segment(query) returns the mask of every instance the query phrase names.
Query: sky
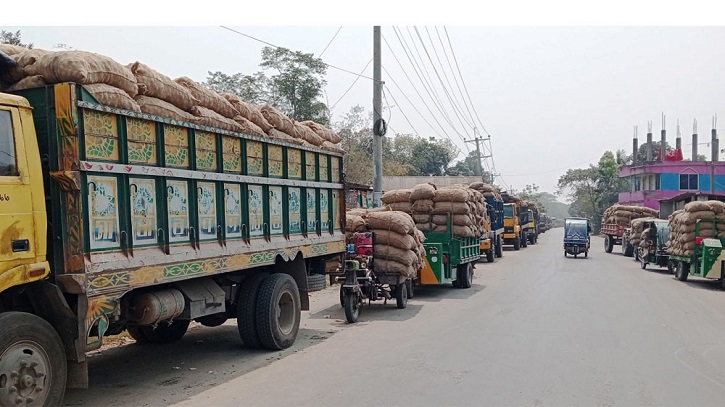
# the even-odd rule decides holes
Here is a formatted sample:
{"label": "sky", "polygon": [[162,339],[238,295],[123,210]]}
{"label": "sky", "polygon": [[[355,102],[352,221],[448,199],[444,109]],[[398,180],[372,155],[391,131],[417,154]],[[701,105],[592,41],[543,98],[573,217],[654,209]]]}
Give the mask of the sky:
{"label": "sky", "polygon": [[[658,141],[664,113],[669,143],[674,145],[677,119],[682,126],[684,157],[689,157],[693,118],[699,121],[700,140],[709,139],[713,115],[722,116],[725,123],[723,80],[725,57],[719,45],[725,43],[725,27],[580,27],[572,26],[504,27],[446,26],[451,46],[447,42],[444,26],[382,26],[382,52],[385,116],[392,131],[453,140],[462,156],[475,146],[462,140],[474,136],[472,122],[483,135],[490,134],[493,159],[485,163],[501,174],[497,181],[518,190],[533,182],[545,191],[554,192],[559,177],[570,168],[580,168],[596,162],[606,150],[631,149],[634,126],[638,126],[640,145],[645,139],[649,120]],[[250,74],[259,70],[260,54],[264,44],[218,26],[194,27],[113,27],[3,26],[5,30],[21,30],[23,40],[48,50],[59,44],[107,55],[124,64],[138,60],[173,78],[183,75],[204,82],[209,71]],[[232,29],[276,45],[318,55],[327,47],[322,59],[330,65],[372,77],[372,63],[363,70],[373,56],[373,27],[329,24],[317,26],[228,26]],[[372,108],[373,81],[331,67],[326,74],[326,102],[333,107],[333,122],[355,105]],[[425,87],[433,85],[440,99],[428,95]],[[414,28],[419,32],[430,56],[426,54]],[[699,151],[709,156],[709,148],[701,144]],[[398,38],[405,38],[409,55]],[[419,72],[407,56],[417,60]],[[718,122],[718,131],[725,135],[725,128]],[[455,103],[447,101],[446,90]]]}

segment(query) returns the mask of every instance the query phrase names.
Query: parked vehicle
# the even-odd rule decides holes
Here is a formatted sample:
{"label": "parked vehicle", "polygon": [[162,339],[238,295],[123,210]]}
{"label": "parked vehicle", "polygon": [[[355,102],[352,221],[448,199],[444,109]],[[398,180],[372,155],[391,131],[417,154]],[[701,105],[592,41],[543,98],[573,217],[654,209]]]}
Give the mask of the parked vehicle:
{"label": "parked vehicle", "polygon": [[717,225],[722,222],[715,219],[709,220],[697,220],[695,224],[695,241],[694,254],[691,256],[670,255],[670,259],[675,269],[675,275],[678,280],[683,281],[687,281],[689,275],[692,275],[712,280],[718,280],[723,288],[725,288],[725,274],[723,271],[725,259],[725,253],[723,253],[723,248],[725,244],[725,237],[721,238],[710,238],[702,237],[700,231],[701,225],[705,223],[711,223],[714,230],[718,230]]}
{"label": "parked vehicle", "polygon": [[576,258],[580,254],[584,253],[584,257],[588,257],[588,252],[590,248],[590,241],[591,225],[588,219],[582,218],[566,218],[564,226],[564,256],[572,255]]}
{"label": "parked vehicle", "polygon": [[486,197],[487,204],[488,220],[486,227],[486,231],[480,242],[480,246],[481,254],[485,256],[487,262],[492,263],[494,258],[501,258],[503,255],[502,247],[503,243],[502,236],[504,232],[504,205],[502,201],[492,197]]}
{"label": "parked vehicle", "polygon": [[471,288],[474,264],[480,259],[480,246],[478,238],[463,237],[455,236],[451,233],[452,229],[450,214],[449,216],[447,232],[426,232],[424,246],[426,254],[426,260],[424,268],[419,272],[417,283],[421,285],[440,285],[452,283],[454,287],[465,288]]}
{"label": "parked vehicle", "polygon": [[670,228],[667,220],[645,220],[643,223],[643,228],[647,236],[637,249],[640,262],[642,269],[646,269],[647,265],[652,264],[662,267],[667,267],[670,272],[674,272],[674,264],[670,261],[670,257],[667,251],[667,243],[669,239]]}

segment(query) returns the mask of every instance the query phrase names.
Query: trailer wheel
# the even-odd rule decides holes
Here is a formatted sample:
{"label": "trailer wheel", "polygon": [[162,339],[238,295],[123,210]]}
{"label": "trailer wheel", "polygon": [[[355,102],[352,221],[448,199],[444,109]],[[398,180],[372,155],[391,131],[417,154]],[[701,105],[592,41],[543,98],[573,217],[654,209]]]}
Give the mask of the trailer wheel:
{"label": "trailer wheel", "polygon": [[613,249],[613,240],[611,236],[609,235],[607,235],[605,236],[604,245],[606,253],[611,253]]}
{"label": "trailer wheel", "polygon": [[500,235],[498,235],[497,237],[496,235],[495,250],[495,257],[500,258],[501,258],[503,253],[502,248],[502,240]]}
{"label": "trailer wheel", "polygon": [[268,273],[260,273],[248,277],[242,281],[237,298],[237,325],[239,334],[242,341],[247,348],[257,349],[262,347],[257,328],[256,321],[257,295],[263,280],[268,277]]}
{"label": "trailer wheel", "polygon": [[358,320],[360,310],[360,306],[357,294],[351,290],[344,294],[344,307],[345,311],[346,319],[349,323],[356,323]]}
{"label": "trailer wheel", "polygon": [[67,365],[64,348],[58,334],[50,324],[41,318],[32,314],[19,312],[9,312],[0,314],[0,361],[0,406],[37,405],[49,406],[62,405],[67,379]]}
{"label": "trailer wheel", "polygon": [[466,289],[472,287],[473,272],[473,268],[471,263],[466,263],[458,266],[457,271],[457,280],[460,288]]}
{"label": "trailer wheel", "polygon": [[513,246],[514,250],[520,250],[521,242],[519,237],[517,237],[514,239]]}
{"label": "trailer wheel", "polygon": [[261,284],[257,298],[257,328],[260,340],[265,349],[278,350],[289,348],[294,342],[298,332],[301,316],[301,304],[297,285],[292,277],[286,274],[273,274],[266,278]]}
{"label": "trailer wheel", "polygon": [[406,280],[405,284],[407,292],[407,296],[409,300],[410,299],[414,298],[413,283],[414,282],[410,279],[408,280]]}
{"label": "trailer wheel", "polygon": [[345,294],[343,286],[344,285],[340,285],[339,295],[340,299],[340,303],[341,307],[345,308]]}
{"label": "trailer wheel", "polygon": [[676,265],[676,278],[680,281],[687,281],[688,276],[689,272],[689,267],[686,267],[685,263],[681,262],[683,261],[678,261]]}
{"label": "trailer wheel", "polygon": [[407,307],[408,297],[407,292],[407,288],[405,283],[401,284],[397,284],[395,287],[396,303],[398,309],[404,309]]}

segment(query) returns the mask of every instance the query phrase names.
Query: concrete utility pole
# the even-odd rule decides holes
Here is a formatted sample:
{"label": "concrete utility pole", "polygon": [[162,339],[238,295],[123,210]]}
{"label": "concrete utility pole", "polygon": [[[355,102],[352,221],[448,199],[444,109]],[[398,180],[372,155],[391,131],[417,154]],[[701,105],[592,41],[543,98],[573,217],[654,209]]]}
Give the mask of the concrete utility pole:
{"label": "concrete utility pole", "polygon": [[373,206],[378,207],[382,206],[381,198],[382,194],[382,138],[385,132],[385,125],[382,119],[382,93],[381,66],[381,31],[380,26],[373,26],[374,37],[373,76],[373,173]]}
{"label": "concrete utility pole", "polygon": [[[493,179],[490,180],[490,181],[485,178],[482,164],[482,159],[485,159],[491,157],[490,155],[486,156],[482,156],[481,151],[480,145],[481,141],[486,141],[484,140],[490,139],[490,135],[487,139],[485,139],[479,136],[478,131],[476,127],[474,127],[474,140],[464,140],[465,143],[475,142],[476,146],[477,166],[481,175],[481,178],[484,183],[489,183],[493,184]],[[492,179],[495,174],[491,174]]]}

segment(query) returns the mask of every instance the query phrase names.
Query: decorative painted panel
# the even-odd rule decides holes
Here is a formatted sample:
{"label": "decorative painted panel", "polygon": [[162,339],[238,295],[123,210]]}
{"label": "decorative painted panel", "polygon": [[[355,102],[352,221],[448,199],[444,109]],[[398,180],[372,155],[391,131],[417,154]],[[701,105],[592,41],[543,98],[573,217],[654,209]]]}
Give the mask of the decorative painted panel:
{"label": "decorative painted panel", "polygon": [[183,242],[189,240],[189,216],[188,193],[188,183],[184,181],[171,180],[167,182],[167,198],[168,212],[169,234],[169,242]]}
{"label": "decorative painted panel", "polygon": [[108,161],[118,161],[119,157],[117,120],[116,115],[85,109],[83,111],[83,123],[84,127],[86,155],[87,159],[98,159]]}
{"label": "decorative painted panel", "polygon": [[288,178],[293,179],[302,179],[302,154],[301,150],[290,148],[289,147],[287,151],[288,169]]}
{"label": "decorative painted panel", "polygon": [[241,139],[230,136],[222,136],[223,166],[224,172],[232,172],[237,173],[241,172],[242,167],[241,154]]}
{"label": "decorative painted panel", "polygon": [[189,166],[189,148],[188,131],[186,128],[165,124],[164,125],[165,162],[166,166],[188,168]]}
{"label": "decorative painted panel", "polygon": [[307,151],[305,152],[306,166],[306,180],[315,180],[317,174],[316,170],[315,153],[313,152]]}
{"label": "decorative painted panel", "polygon": [[156,127],[155,122],[128,117],[126,119],[128,146],[128,161],[131,163],[137,163],[153,165],[157,165],[156,144]]}
{"label": "decorative painted panel", "polygon": [[338,157],[332,156],[334,157],[331,157],[331,182],[340,182],[340,158]]}
{"label": "decorative painted panel", "polygon": [[268,175],[271,177],[283,177],[283,150],[282,146],[274,145],[268,145]]}
{"label": "decorative painted panel", "polygon": [[340,207],[340,198],[341,192],[337,190],[332,190],[332,207],[333,211],[334,227],[336,230],[340,230],[341,226],[341,215],[339,205]]}
{"label": "decorative painted panel", "polygon": [[289,188],[288,190],[289,198],[289,234],[301,234],[301,192],[300,188]]}
{"label": "decorative painted panel", "polygon": [[216,197],[216,185],[213,183],[197,183],[197,190],[198,211],[199,233],[199,239],[202,240],[217,239],[217,224]]}
{"label": "decorative painted panel", "polygon": [[247,146],[247,171],[248,175],[263,175],[263,146],[261,142],[254,141],[248,140],[246,144]]}
{"label": "decorative painted panel", "polygon": [[263,190],[262,186],[256,185],[248,185],[248,202],[249,224],[250,237],[260,237],[264,235],[263,226],[264,221],[263,204]]}
{"label": "decorative painted panel", "polygon": [[270,230],[270,235],[280,235],[284,233],[283,226],[283,204],[282,197],[283,199],[282,187],[275,187],[271,186],[269,190]]}
{"label": "decorative painted panel", "polygon": [[89,234],[90,246],[91,250],[120,248],[119,233],[118,196],[118,181],[116,177],[91,176],[88,177],[88,194],[89,222]]}
{"label": "decorative painted panel", "polygon": [[328,156],[320,153],[319,158],[319,177],[320,181],[324,182],[328,181],[329,177],[328,164]]}
{"label": "decorative painted panel", "polygon": [[328,231],[330,226],[329,205],[329,190],[320,190],[320,217],[321,229],[323,232]]}
{"label": "decorative painted panel", "polygon": [[236,184],[224,184],[225,190],[225,211],[226,233],[226,238],[238,238],[242,237],[242,232],[241,227],[242,223],[241,208],[241,187]]}
{"label": "decorative painted panel", "polygon": [[132,240],[134,246],[138,245],[157,244],[156,190],[156,182],[154,179],[134,178],[129,178],[131,205],[131,220]]}
{"label": "decorative painted panel", "polygon": [[195,133],[196,165],[198,170],[215,171],[217,167],[216,137],[215,134],[197,130]]}
{"label": "decorative painted panel", "polygon": [[307,205],[307,229],[308,233],[315,233],[317,224],[316,194],[316,190],[311,188],[307,190],[307,199],[306,197]]}

